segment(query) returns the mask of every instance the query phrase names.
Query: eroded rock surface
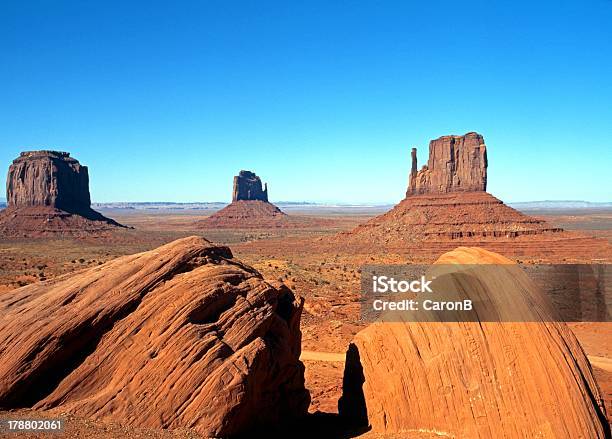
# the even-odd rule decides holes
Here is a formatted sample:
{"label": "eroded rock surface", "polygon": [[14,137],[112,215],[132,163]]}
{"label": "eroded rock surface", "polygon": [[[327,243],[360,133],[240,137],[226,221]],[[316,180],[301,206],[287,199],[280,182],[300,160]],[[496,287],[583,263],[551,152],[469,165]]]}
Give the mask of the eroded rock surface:
{"label": "eroded rock surface", "polygon": [[78,416],[118,422],[133,426],[168,428],[189,427],[206,436],[227,436],[305,415],[310,396],[304,386],[304,368],[299,360],[301,337],[299,326],[302,305],[285,285],[266,283],[257,271],[235,260],[227,247],[215,246],[198,236],[176,241],[151,251],[119,258],[98,267],[49,281],[20,288],[0,297],[0,408],[32,407],[72,413]]}
{"label": "eroded rock surface", "polygon": [[466,239],[478,240],[487,239],[512,239],[529,235],[561,235],[562,229],[554,227],[542,220],[528,216],[506,205],[500,200],[485,192],[462,192],[458,193],[418,195],[407,197],[387,213],[376,217],[357,227],[353,231],[341,235],[347,240],[365,240],[398,245],[418,241],[430,241]]}
{"label": "eroded rock surface", "polygon": [[[512,438],[535,437],[549,438],[564,437],[602,438],[609,437],[610,432],[601,395],[586,357],[576,338],[566,324],[555,322],[550,303],[520,267],[502,256],[477,248],[462,247],[440,257],[436,264],[455,264],[437,266],[443,273],[432,270],[438,277],[454,284],[459,295],[476,300],[487,294],[491,312],[520,316],[530,322],[436,322],[408,321],[396,313],[395,321],[374,323],[356,335],[347,353],[343,395],[339,407],[342,415],[358,423],[371,425],[373,431],[378,433],[433,434],[446,437],[477,438],[504,437]],[[489,270],[467,272],[468,268],[462,264],[493,264],[494,275],[489,276]]]}

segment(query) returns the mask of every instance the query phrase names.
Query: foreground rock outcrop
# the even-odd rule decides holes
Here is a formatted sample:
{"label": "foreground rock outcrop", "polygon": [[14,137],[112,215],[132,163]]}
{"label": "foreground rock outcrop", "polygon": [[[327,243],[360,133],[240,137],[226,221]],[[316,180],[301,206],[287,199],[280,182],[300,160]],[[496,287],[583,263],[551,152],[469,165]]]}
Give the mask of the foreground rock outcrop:
{"label": "foreground rock outcrop", "polygon": [[[395,314],[393,322],[375,322],[356,335],[347,353],[343,393],[339,406],[342,415],[363,425],[370,424],[374,432],[389,433],[434,434],[445,437],[478,438],[502,437],[515,438],[531,437],[554,438],[560,437],[603,438],[610,435],[602,399],[586,356],[572,332],[564,323],[554,322],[554,312],[547,299],[518,265],[499,255],[477,248],[460,248],[442,256],[430,274],[454,285],[458,295],[475,300],[487,300],[490,313],[498,313],[502,321],[504,315],[520,316],[523,322],[476,321],[464,322],[438,322],[408,321],[405,314]],[[493,264],[491,270],[470,270],[470,266],[458,264]]]}
{"label": "foreground rock outcrop", "polygon": [[88,169],[66,152],[48,151],[24,151],[9,167],[6,186],[7,208],[0,213],[0,236],[32,236],[54,234],[76,235],[111,230],[121,225],[91,209]]}
{"label": "foreground rock outcrop", "polygon": [[483,136],[473,131],[462,136],[443,136],[430,142],[428,162],[421,170],[417,171],[417,159],[416,148],[412,148],[411,155],[412,164],[406,196],[422,194],[436,194],[454,192],[486,191],[487,179],[487,153]]}
{"label": "foreground rock outcrop", "polygon": [[299,360],[301,337],[299,327],[302,305],[283,284],[272,285],[264,281],[258,272],[234,259],[229,248],[216,246],[197,236],[176,241],[151,251],[119,258],[100,266],[53,280],[24,287],[0,296],[0,409],[23,407],[58,410],[84,417],[117,422],[137,427],[192,428],[205,436],[227,436],[303,416],[309,404],[309,395],[304,386],[304,368]]}

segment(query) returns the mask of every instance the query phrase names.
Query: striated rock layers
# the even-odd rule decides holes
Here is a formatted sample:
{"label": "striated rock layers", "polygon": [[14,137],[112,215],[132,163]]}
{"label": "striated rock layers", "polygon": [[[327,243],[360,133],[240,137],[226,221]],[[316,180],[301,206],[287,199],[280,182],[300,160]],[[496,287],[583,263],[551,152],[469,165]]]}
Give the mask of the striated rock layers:
{"label": "striated rock layers", "polygon": [[285,227],[289,225],[289,221],[288,216],[272,203],[256,200],[241,200],[233,202],[209,217],[202,220],[197,223],[198,227],[207,228],[256,228]]}
{"label": "striated rock layers", "polygon": [[28,151],[23,153],[10,165],[7,177],[7,208],[0,213],[0,236],[31,236],[53,234],[61,234],[76,235],[113,229],[121,225],[91,209],[90,202],[88,169],[65,152],[51,151]]}
{"label": "striated rock layers", "polygon": [[478,438],[502,437],[513,438],[534,437],[551,438],[562,437],[605,438],[610,434],[602,398],[586,356],[574,335],[565,323],[554,322],[551,304],[519,266],[499,255],[477,248],[462,247],[441,257],[436,264],[497,264],[490,269],[469,271],[467,265],[433,266],[432,275],[454,285],[459,295],[476,300],[486,300],[490,305],[489,312],[519,316],[530,323],[498,322],[438,322],[406,321],[398,314],[393,322],[375,322],[356,335],[347,353],[343,391],[339,406],[341,414],[380,433],[427,434],[447,437]]}
{"label": "striated rock layers", "polygon": [[268,202],[267,182],[262,190],[262,180],[254,173],[250,171],[241,170],[238,175],[234,177],[232,201],[249,200],[257,200],[265,202]]}
{"label": "striated rock layers", "polygon": [[562,229],[554,227],[541,220],[526,215],[506,205],[498,199],[486,192],[452,192],[444,194],[427,194],[411,196],[403,200],[390,211],[359,226],[349,234],[356,235],[383,243],[406,243],[427,240],[488,239],[512,239],[526,235],[555,234],[563,231]]}
{"label": "striated rock layers", "polygon": [[462,136],[444,136],[430,142],[428,163],[421,170],[417,171],[417,159],[416,148],[412,148],[411,155],[412,164],[406,196],[422,194],[440,194],[452,192],[463,192],[486,191],[487,179],[487,154],[483,136],[473,131]]}
{"label": "striated rock layers", "polygon": [[302,304],[285,285],[266,283],[256,270],[235,260],[227,247],[216,246],[199,237],[188,237],[147,252],[119,258],[100,266],[57,279],[20,288],[0,297],[0,408],[33,407],[40,409],[53,409],[99,420],[114,421],[138,427],[191,428],[208,437],[233,435],[305,415],[309,404],[309,393],[304,387],[304,367],[299,360],[301,337],[299,328]]}

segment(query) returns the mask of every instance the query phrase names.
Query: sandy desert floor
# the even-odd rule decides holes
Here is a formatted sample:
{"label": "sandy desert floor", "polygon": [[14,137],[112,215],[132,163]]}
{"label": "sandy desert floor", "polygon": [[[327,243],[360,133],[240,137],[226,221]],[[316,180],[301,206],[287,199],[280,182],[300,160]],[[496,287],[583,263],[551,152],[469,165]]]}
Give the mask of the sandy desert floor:
{"label": "sandy desert floor", "polygon": [[[323,214],[332,221],[327,226],[306,229],[270,230],[194,230],[193,223],[205,216],[200,212],[106,211],[102,213],[134,228],[98,238],[74,239],[0,240],[0,294],[10,294],[11,289],[34,282],[70,273],[103,263],[118,256],[151,249],[178,238],[191,235],[201,235],[211,241],[228,245],[236,257],[253,266],[268,279],[279,279],[306,299],[302,321],[303,343],[302,359],[306,367],[306,385],[312,396],[310,413],[323,412],[312,419],[313,424],[333,423],[341,390],[345,350],[352,337],[365,326],[359,319],[360,267],[365,264],[386,264],[416,262],[432,262],[436,252],[417,254],[378,252],[358,253],[346,252],[325,244],[325,237],[339,231],[348,230],[380,212],[376,211],[343,212],[339,209]],[[602,323],[570,323],[572,328],[590,359],[599,384],[605,396],[608,416],[612,415],[612,322]],[[607,211],[535,212],[539,217],[561,227],[612,241],[612,211]],[[66,436],[71,437],[198,437],[195,433],[188,431],[165,432],[124,428],[118,425],[107,425],[68,416]],[[0,418],[26,416],[54,416],[25,410],[20,412],[0,413]],[[534,255],[530,258],[521,257],[520,263],[547,262],[546,258]],[[322,213],[305,210],[293,213],[308,216]],[[592,263],[585,260],[576,262]]]}

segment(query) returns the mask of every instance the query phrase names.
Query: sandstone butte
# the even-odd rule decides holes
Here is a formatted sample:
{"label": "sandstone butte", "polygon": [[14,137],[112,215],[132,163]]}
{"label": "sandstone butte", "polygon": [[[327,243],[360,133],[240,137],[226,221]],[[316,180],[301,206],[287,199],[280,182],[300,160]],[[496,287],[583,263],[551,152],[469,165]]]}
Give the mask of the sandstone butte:
{"label": "sandstone butte", "polygon": [[234,177],[231,203],[209,217],[196,222],[196,228],[207,229],[256,229],[279,228],[298,228],[327,223],[326,221],[289,216],[283,212],[276,206],[268,201],[268,185],[262,186],[261,178],[251,171],[240,170],[239,175]]}
{"label": "sandstone butte", "polygon": [[299,360],[301,345],[300,320],[302,304],[285,285],[266,283],[257,271],[235,259],[227,247],[216,246],[199,237],[188,237],[147,252],[119,258],[98,267],[17,289],[0,297],[0,409],[24,407],[65,412],[79,416],[140,427],[173,428],[191,428],[205,436],[227,436],[286,421],[306,414],[310,398],[304,386],[304,366]]}
{"label": "sandstone butte", "polygon": [[[584,352],[567,324],[554,321],[553,311],[547,299],[519,266],[499,255],[482,249],[461,247],[440,257],[432,269],[432,274],[443,276],[456,287],[459,295],[473,299],[487,295],[493,312],[521,317],[530,322],[439,322],[407,321],[396,314],[394,320],[374,323],[356,335],[347,352],[343,391],[339,406],[341,414],[381,434],[392,433],[464,438],[522,437],[555,438],[604,438],[610,435],[603,400]],[[484,270],[468,271],[470,267],[462,264],[495,264]]]}
{"label": "sandstone butte", "polygon": [[426,246],[425,251],[450,250],[463,243],[475,243],[493,250],[515,255],[534,254],[534,247],[540,252],[543,248],[549,253],[562,253],[570,257],[573,253],[606,259],[612,258],[611,246],[604,240],[586,237],[574,232],[567,232],[544,221],[524,214],[508,206],[487,192],[487,149],[482,135],[473,132],[460,136],[444,136],[430,142],[428,163],[418,171],[416,148],[411,151],[412,164],[409,175],[406,197],[391,210],[368,221],[349,232],[343,232],[333,238],[337,245],[345,245],[356,251],[360,248],[370,250],[374,247],[419,252],[418,247]]}
{"label": "sandstone butte", "polygon": [[486,191],[487,179],[487,170],[488,164],[486,147],[483,136],[473,131],[462,136],[444,136],[430,142],[428,163],[417,172],[417,149],[412,147],[411,154],[412,164],[406,196],[422,194],[430,194],[456,192],[469,192]]}
{"label": "sandstone butte", "polygon": [[48,151],[23,151],[18,158],[13,161],[8,170],[6,190],[7,208],[0,212],[0,236],[18,237],[22,236],[31,237],[51,235],[61,235],[78,236],[98,233],[123,227],[113,220],[105,217],[91,208],[88,169],[66,152]]}

